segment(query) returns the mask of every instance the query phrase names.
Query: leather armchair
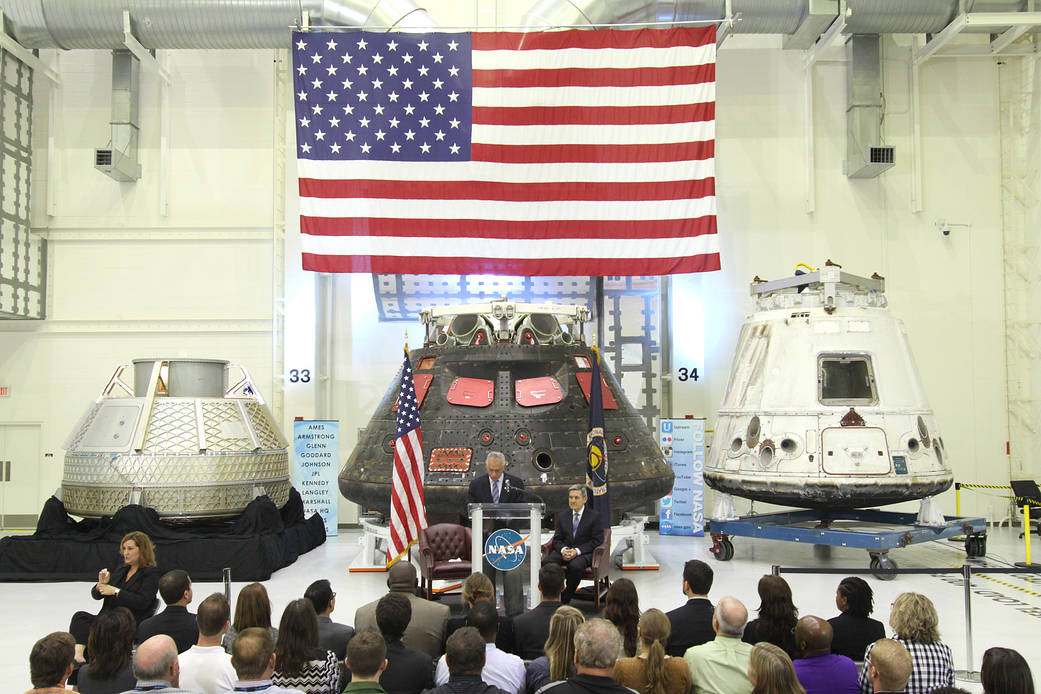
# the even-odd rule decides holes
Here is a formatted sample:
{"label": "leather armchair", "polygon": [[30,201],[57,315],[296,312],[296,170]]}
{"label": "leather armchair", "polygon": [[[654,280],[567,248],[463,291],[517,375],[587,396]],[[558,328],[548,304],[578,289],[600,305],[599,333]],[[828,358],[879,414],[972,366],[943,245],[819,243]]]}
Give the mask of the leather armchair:
{"label": "leather armchair", "polygon": [[[610,586],[610,580],[609,576],[610,566],[611,528],[605,528],[602,543],[594,550],[591,565],[584,570],[583,580],[592,580],[594,584],[594,610],[600,611],[601,593],[606,591]],[[542,545],[542,560],[546,559],[553,549],[551,539]]]}
{"label": "leather armchair", "polygon": [[[450,579],[464,579],[472,573],[471,548],[471,530],[461,525],[442,523],[430,526],[420,531],[418,542],[420,554],[419,558],[423,589],[428,600],[433,598],[433,580]],[[461,561],[450,561],[454,559],[461,559]]]}

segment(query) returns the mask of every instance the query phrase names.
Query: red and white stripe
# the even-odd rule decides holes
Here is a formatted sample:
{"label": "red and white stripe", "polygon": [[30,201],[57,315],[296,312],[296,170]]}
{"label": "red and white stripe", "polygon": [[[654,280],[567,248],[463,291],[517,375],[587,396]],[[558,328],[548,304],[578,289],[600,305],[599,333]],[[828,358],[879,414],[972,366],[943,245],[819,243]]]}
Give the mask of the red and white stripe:
{"label": "red and white stripe", "polygon": [[427,527],[423,486],[423,469],[424,469],[421,432],[419,428],[415,428],[396,440],[391,500],[390,535],[393,558],[388,554],[388,565],[405,553],[414,542],[418,540],[420,530]]}
{"label": "red and white stripe", "polygon": [[333,272],[468,273],[532,275],[651,275],[718,270],[714,162],[715,28],[625,31],[574,31],[531,33],[474,33],[472,37],[473,83],[473,118],[471,162],[298,161],[304,269]]}

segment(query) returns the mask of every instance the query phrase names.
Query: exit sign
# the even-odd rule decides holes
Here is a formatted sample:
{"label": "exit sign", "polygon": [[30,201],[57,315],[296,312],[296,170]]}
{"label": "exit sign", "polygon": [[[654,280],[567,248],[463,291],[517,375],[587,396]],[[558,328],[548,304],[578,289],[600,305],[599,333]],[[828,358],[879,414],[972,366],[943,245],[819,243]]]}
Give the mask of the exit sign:
{"label": "exit sign", "polygon": [[8,397],[10,394],[9,390],[9,386],[0,386],[0,397]]}

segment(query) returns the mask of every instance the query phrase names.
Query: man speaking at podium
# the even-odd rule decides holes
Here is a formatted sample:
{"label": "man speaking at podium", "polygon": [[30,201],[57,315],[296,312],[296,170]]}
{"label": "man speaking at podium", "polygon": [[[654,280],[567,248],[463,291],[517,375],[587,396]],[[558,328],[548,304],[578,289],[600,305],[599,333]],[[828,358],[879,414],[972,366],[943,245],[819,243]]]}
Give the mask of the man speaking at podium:
{"label": "man speaking at podium", "polygon": [[[493,451],[488,453],[486,460],[486,474],[478,476],[470,483],[468,491],[468,503],[518,503],[524,501],[524,483],[520,478],[505,473],[506,461],[502,452]],[[511,571],[499,572],[484,558],[482,572],[488,576],[494,587],[496,583],[496,575],[501,573],[506,614],[509,618],[524,612],[522,577],[523,570],[519,567]],[[510,526],[509,521],[490,521],[485,523],[485,535],[481,544],[493,530]]]}

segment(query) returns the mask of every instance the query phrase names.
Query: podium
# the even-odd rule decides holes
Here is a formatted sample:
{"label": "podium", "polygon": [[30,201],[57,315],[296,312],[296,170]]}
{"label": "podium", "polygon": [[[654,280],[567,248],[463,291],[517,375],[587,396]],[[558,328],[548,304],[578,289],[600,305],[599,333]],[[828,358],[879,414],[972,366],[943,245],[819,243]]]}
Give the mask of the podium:
{"label": "podium", "polygon": [[[528,535],[522,540],[528,549],[530,579],[529,600],[529,609],[534,607],[541,601],[538,592],[538,575],[541,565],[541,523],[545,508],[543,503],[474,503],[468,505],[472,526],[472,538],[471,559],[475,571],[480,571],[484,556],[484,524],[486,520],[499,521],[525,521],[528,529]],[[524,531],[518,531],[523,537]]]}

